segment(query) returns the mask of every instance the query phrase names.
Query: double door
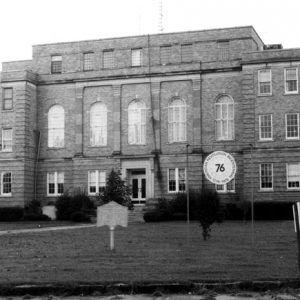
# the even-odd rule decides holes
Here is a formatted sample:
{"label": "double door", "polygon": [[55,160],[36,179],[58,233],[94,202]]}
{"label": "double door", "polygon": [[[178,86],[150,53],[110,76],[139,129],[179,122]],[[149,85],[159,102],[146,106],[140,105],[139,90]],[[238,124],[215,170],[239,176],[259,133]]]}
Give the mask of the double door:
{"label": "double door", "polygon": [[137,205],[138,204],[144,204],[146,199],[146,175],[144,174],[132,174],[131,178],[132,196],[131,194],[133,204]]}

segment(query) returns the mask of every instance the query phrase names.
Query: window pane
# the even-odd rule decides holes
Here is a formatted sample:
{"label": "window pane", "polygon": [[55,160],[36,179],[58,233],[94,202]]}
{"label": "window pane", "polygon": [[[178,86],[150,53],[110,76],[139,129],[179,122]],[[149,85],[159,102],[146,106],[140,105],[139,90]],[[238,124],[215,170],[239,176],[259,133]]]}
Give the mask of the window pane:
{"label": "window pane", "polygon": [[272,115],[261,115],[263,116],[259,116],[260,132],[260,139],[271,139],[272,137]]}
{"label": "window pane", "polygon": [[188,44],[186,45],[182,45],[181,48],[181,61],[184,62],[191,62],[193,59],[193,46],[192,44]]}
{"label": "window pane", "polygon": [[91,107],[90,116],[90,136],[91,146],[105,146],[107,143],[107,109],[105,104],[101,103],[96,103]]}
{"label": "window pane", "polygon": [[287,138],[298,138],[299,136],[299,129],[298,118],[298,114],[287,114],[286,117],[286,130]]}
{"label": "window pane", "polygon": [[169,113],[168,116],[168,127],[169,131],[168,134],[169,138],[169,142],[176,142],[185,141],[186,139],[186,105],[184,101],[180,99],[174,99],[169,105],[168,109]]}
{"label": "window pane", "polygon": [[93,65],[94,53],[85,53],[84,56],[84,69],[85,71],[89,70],[93,70]]}
{"label": "window pane", "polygon": [[48,116],[48,146],[51,147],[64,147],[64,110],[62,106],[58,105],[54,105],[49,109]]}
{"label": "window pane", "polygon": [[2,129],[2,151],[12,151],[12,129]]}
{"label": "window pane", "polygon": [[160,47],[160,60],[162,65],[164,65],[170,63],[171,59],[171,46],[164,46]]}
{"label": "window pane", "polygon": [[103,68],[113,68],[114,66],[114,54],[113,50],[108,50],[110,51],[103,51]]}
{"label": "window pane", "polygon": [[272,170],[272,164],[261,164],[261,188],[264,189],[271,189],[272,187],[272,182],[273,180],[272,175],[273,177]]}
{"label": "window pane", "polygon": [[10,194],[11,192],[11,173],[9,172],[5,173],[3,173],[2,176],[2,193],[5,194]]}
{"label": "window pane", "polygon": [[291,163],[287,165],[287,176],[288,188],[299,188],[300,186],[300,164],[298,163]]}
{"label": "window pane", "polygon": [[142,49],[133,49],[131,55],[132,53],[132,66],[141,66],[142,64]]}
{"label": "window pane", "polygon": [[51,73],[62,73],[62,57],[60,56],[52,56],[51,59]]}

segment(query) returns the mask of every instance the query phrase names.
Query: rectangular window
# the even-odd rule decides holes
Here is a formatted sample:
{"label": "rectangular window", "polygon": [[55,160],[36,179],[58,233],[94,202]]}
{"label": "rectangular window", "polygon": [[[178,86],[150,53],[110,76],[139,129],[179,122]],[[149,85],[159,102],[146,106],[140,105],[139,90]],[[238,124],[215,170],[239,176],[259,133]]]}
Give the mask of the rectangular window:
{"label": "rectangular window", "polygon": [[83,56],[83,67],[84,71],[88,71],[93,70],[93,63],[94,57],[94,53],[90,52],[88,53],[84,53]]}
{"label": "rectangular window", "polygon": [[271,70],[269,69],[265,70],[259,70],[258,73],[258,94],[261,95],[271,95],[272,91],[271,86]]}
{"label": "rectangular window", "polygon": [[2,151],[5,152],[11,152],[12,150],[12,138],[13,130],[10,128],[6,128],[8,129],[2,129]]}
{"label": "rectangular window", "polygon": [[60,195],[64,193],[64,172],[49,172],[47,175],[47,195],[50,196],[56,196]]}
{"label": "rectangular window", "polygon": [[286,167],[287,169],[287,188],[290,189],[300,189],[300,163],[288,163]]}
{"label": "rectangular window", "polygon": [[62,73],[62,56],[58,55],[56,55],[51,57],[51,73],[53,74]]}
{"label": "rectangular window", "polygon": [[186,188],[186,173],[185,168],[174,168],[168,170],[168,192],[185,192]]}
{"label": "rectangular window", "polygon": [[273,136],[272,121],[272,115],[260,115],[259,118],[259,139],[262,140],[272,140]]}
{"label": "rectangular window", "polygon": [[232,179],[231,181],[226,184],[220,185],[216,185],[215,188],[216,186],[216,191],[219,193],[234,193],[235,191],[235,179]]}
{"label": "rectangular window", "polygon": [[181,45],[181,61],[184,62],[189,62],[193,61],[193,45],[191,44],[184,44],[186,45]]}
{"label": "rectangular window", "polygon": [[286,139],[299,139],[299,113],[289,113],[291,114],[286,114]]}
{"label": "rectangular window", "polygon": [[138,67],[142,65],[142,49],[132,49],[131,54],[131,62],[133,67]]}
{"label": "rectangular window", "polygon": [[162,65],[170,64],[171,62],[171,46],[161,46],[160,49],[160,61]]}
{"label": "rectangular window", "polygon": [[225,61],[229,60],[230,53],[229,52],[230,49],[229,48],[230,44],[229,41],[219,41],[217,42],[218,48],[218,60],[221,61]]}
{"label": "rectangular window", "polygon": [[260,164],[260,189],[263,190],[273,190],[273,165],[270,163],[263,163],[265,164]]}
{"label": "rectangular window", "polygon": [[288,94],[293,94],[298,93],[298,69],[296,68],[289,68],[284,70],[285,78],[285,93]]}
{"label": "rectangular window", "polygon": [[103,68],[107,69],[115,67],[114,66],[114,51],[112,50],[104,50],[103,53]]}
{"label": "rectangular window", "polygon": [[13,89],[11,88],[4,88],[3,91],[3,110],[9,110],[13,109]]}
{"label": "rectangular window", "polygon": [[106,172],[104,171],[94,170],[96,171],[89,171],[88,174],[88,187],[89,195],[95,195],[104,191],[106,184]]}
{"label": "rectangular window", "polygon": [[1,175],[1,195],[4,196],[11,196],[11,189],[12,179],[11,172],[2,172]]}

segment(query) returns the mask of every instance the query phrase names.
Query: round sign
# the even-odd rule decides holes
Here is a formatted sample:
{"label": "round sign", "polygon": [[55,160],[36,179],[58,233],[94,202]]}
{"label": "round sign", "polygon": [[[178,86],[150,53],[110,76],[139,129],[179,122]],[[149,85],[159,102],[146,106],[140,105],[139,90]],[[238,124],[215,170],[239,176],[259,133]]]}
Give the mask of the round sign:
{"label": "round sign", "polygon": [[207,179],[213,183],[216,184],[225,184],[231,181],[234,177],[237,169],[236,164],[234,159],[230,154],[223,151],[216,151],[212,153],[205,159],[203,167],[204,173]]}

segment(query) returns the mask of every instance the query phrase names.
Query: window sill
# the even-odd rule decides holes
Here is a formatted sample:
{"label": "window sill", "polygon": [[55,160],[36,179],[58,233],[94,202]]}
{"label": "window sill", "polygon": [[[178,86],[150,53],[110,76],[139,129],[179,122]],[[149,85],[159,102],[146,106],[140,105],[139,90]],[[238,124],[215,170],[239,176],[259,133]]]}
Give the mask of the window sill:
{"label": "window sill", "polygon": [[58,150],[65,149],[65,147],[48,147],[47,150]]}
{"label": "window sill", "polygon": [[215,191],[219,194],[234,194],[237,192],[235,191]]}
{"label": "window sill", "polygon": [[274,139],[259,139],[258,142],[274,142]]}
{"label": "window sill", "polygon": [[0,194],[0,198],[1,197],[7,198],[12,197],[12,194],[6,194],[8,195],[4,194]]}
{"label": "window sill", "polygon": [[3,107],[2,112],[13,112],[15,110],[13,109],[4,109]]}
{"label": "window sill", "polygon": [[235,138],[233,139],[218,139],[214,141],[216,142],[235,142],[236,141]]}
{"label": "window sill", "polygon": [[87,147],[89,148],[93,148],[91,149],[96,148],[104,148],[108,147],[107,143],[106,145],[102,145],[92,146],[91,145]]}
{"label": "window sill", "polygon": [[47,194],[47,197],[57,197],[63,195],[61,194],[50,194],[52,195]]}
{"label": "window sill", "polygon": [[274,189],[259,189],[258,192],[263,193],[274,192]]}
{"label": "window sill", "polygon": [[295,137],[297,138],[285,138],[285,142],[286,140],[287,142],[290,141],[298,141],[299,139],[299,137]]}
{"label": "window sill", "polygon": [[300,192],[300,188],[287,188],[286,191],[289,192]]}
{"label": "window sill", "polygon": [[1,150],[1,153],[12,153],[14,151],[10,150]]}
{"label": "window sill", "polygon": [[265,97],[272,96],[272,93],[268,93],[270,94],[259,94],[256,96],[261,97]]}
{"label": "window sill", "polygon": [[166,143],[169,145],[178,144],[185,144],[185,146],[188,142],[186,140],[184,141],[178,141],[170,142]]}
{"label": "window sill", "polygon": [[291,92],[287,92],[285,91],[284,95],[297,95],[300,93],[297,91]]}

